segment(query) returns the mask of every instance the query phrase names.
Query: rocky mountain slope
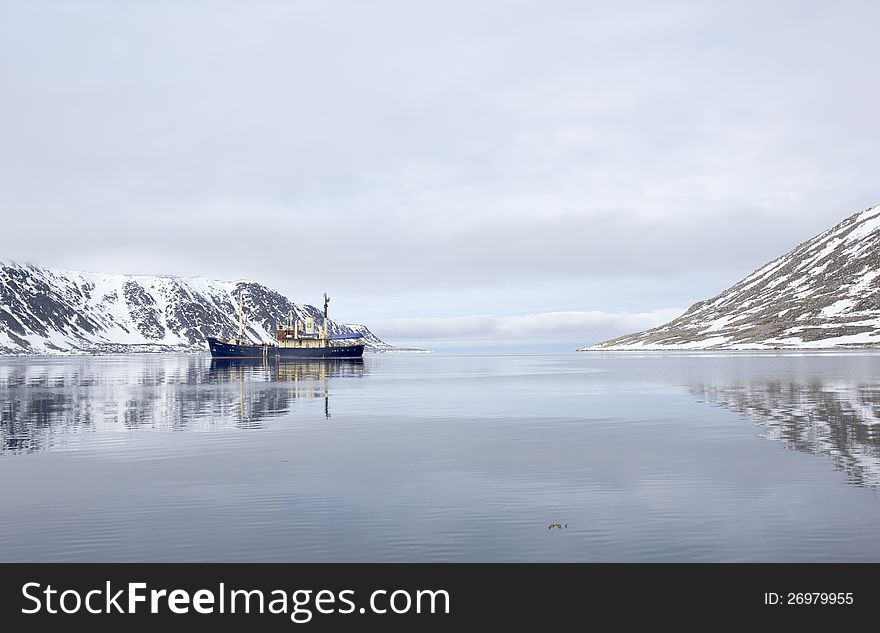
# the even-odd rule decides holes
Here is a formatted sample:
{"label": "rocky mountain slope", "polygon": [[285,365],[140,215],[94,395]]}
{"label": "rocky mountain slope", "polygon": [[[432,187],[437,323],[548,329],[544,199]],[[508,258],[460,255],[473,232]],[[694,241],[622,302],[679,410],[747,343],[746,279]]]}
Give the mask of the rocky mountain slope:
{"label": "rocky mountain slope", "polygon": [[766,265],[715,297],[695,304],[680,317],[660,327],[606,341],[585,349],[595,350],[751,349],[876,347],[880,344],[880,205],[856,214]]}
{"label": "rocky mountain slope", "polygon": [[[323,321],[322,312],[313,306],[294,303],[274,290],[255,282],[223,282],[197,278],[134,276],[41,269],[32,265],[0,264],[0,354],[104,353],[140,351],[207,351],[205,336],[228,338],[238,331],[236,296],[243,289],[248,317],[247,333],[253,341],[271,342],[276,326],[286,322],[290,313],[299,320],[313,315],[319,324]],[[377,338],[363,325],[337,323],[331,319],[329,329],[332,334],[355,332],[364,334],[368,351],[388,351],[394,348]]]}

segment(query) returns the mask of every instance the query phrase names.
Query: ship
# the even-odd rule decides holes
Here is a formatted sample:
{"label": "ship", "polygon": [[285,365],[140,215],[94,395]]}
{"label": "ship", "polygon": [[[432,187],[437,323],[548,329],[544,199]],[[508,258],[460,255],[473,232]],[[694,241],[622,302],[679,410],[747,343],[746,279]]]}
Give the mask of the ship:
{"label": "ship", "polygon": [[362,333],[349,333],[329,335],[328,328],[329,323],[328,312],[329,297],[325,292],[324,299],[323,324],[319,327],[314,317],[308,317],[302,322],[291,314],[285,326],[276,330],[275,343],[260,343],[249,340],[245,332],[244,296],[239,295],[239,330],[238,335],[226,341],[207,336],[207,342],[213,358],[247,358],[311,360],[362,358],[365,345],[356,341],[363,338]]}

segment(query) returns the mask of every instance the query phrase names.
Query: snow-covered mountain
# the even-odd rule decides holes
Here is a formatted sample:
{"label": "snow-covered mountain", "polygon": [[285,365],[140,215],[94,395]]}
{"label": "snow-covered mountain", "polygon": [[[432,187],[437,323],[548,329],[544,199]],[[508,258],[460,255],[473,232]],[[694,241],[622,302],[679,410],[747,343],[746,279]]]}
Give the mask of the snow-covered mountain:
{"label": "snow-covered mountain", "polygon": [[606,341],[585,349],[596,350],[749,349],[874,347],[880,345],[880,205],[856,214],[766,265],[715,297],[695,304],[677,319],[656,328]]}
{"label": "snow-covered mountain", "polygon": [[[141,351],[207,351],[205,336],[227,339],[238,331],[237,295],[244,290],[247,319],[247,333],[253,341],[272,342],[276,326],[286,322],[290,313],[295,318],[315,317],[319,324],[323,322],[322,311],[310,305],[296,304],[277,292],[261,284],[248,281],[226,282],[195,278],[123,275],[52,270],[12,263],[0,265],[0,354],[99,353]],[[377,338],[363,325],[338,323],[330,319],[329,329],[332,334],[358,332],[363,333],[368,351],[388,351],[394,348]]]}

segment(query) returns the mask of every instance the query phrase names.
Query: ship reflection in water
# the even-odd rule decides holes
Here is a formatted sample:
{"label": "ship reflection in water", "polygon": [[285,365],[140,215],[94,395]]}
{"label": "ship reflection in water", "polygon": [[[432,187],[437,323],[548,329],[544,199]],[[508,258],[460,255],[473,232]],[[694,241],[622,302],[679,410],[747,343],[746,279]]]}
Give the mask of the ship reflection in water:
{"label": "ship reflection in water", "polygon": [[696,384],[691,386],[691,393],[707,403],[716,404],[745,416],[759,427],[764,438],[783,442],[794,450],[829,457],[837,469],[845,472],[852,484],[880,489],[880,389],[875,385],[834,384],[815,381],[810,383],[774,382],[743,385],[714,385]]}
{"label": "ship reflection in water", "polygon": [[[324,416],[330,419],[329,384],[331,378],[345,376],[361,376],[364,371],[363,358],[301,361],[253,359],[215,359],[211,360],[210,373],[213,383],[237,383],[239,387],[239,420],[253,420],[258,422],[268,415],[287,412],[293,400],[308,398],[324,398]],[[256,402],[245,393],[245,384],[257,381],[276,385],[277,396],[286,401],[281,403],[281,407],[263,406],[258,398]]]}
{"label": "ship reflection in water", "polygon": [[0,387],[4,396],[0,403],[0,454],[78,449],[128,430],[193,431],[234,428],[259,428],[270,418],[293,413],[303,404],[302,415],[331,417],[332,382],[338,378],[359,378],[365,374],[364,359],[293,361],[234,359],[227,360],[198,357],[157,357],[145,363],[115,362],[113,358],[17,363],[0,367]]}

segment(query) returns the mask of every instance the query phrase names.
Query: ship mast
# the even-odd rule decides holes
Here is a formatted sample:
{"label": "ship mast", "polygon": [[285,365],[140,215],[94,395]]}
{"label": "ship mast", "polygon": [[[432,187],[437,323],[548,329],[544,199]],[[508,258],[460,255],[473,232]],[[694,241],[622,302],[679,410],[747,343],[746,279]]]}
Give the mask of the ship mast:
{"label": "ship mast", "polygon": [[243,344],[244,338],[244,308],[243,304],[244,300],[244,292],[242,288],[239,293],[239,326],[240,324],[239,333],[239,339]]}
{"label": "ship mast", "polygon": [[326,292],[323,294],[324,300],[324,339],[326,340],[328,337],[328,306],[330,299]]}

